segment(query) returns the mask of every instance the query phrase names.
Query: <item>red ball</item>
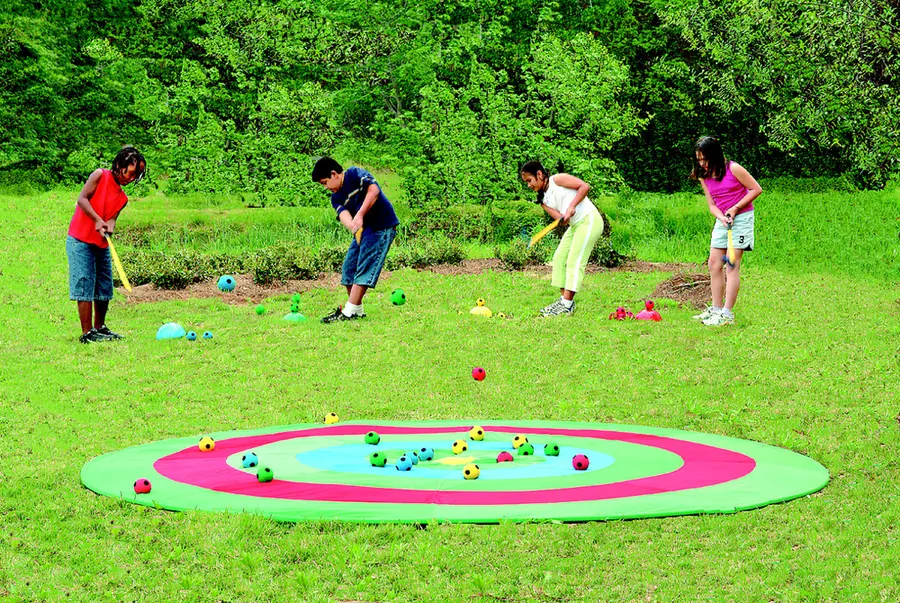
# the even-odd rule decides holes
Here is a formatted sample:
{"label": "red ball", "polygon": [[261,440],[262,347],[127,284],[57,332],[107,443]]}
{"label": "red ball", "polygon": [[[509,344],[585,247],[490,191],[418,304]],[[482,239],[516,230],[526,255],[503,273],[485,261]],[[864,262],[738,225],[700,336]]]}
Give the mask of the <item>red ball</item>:
{"label": "red ball", "polygon": [[483,381],[486,377],[486,373],[484,369],[480,367],[477,367],[472,370],[472,375],[475,380],[479,381]]}
{"label": "red ball", "polygon": [[134,484],[134,490],[136,494],[145,494],[151,492],[151,485],[150,481],[144,478],[139,478]]}
{"label": "red ball", "polygon": [[498,454],[497,461],[498,463],[505,462],[513,462],[514,458],[508,451],[503,451]]}
{"label": "red ball", "polygon": [[586,470],[589,466],[589,460],[587,456],[582,454],[578,454],[573,457],[572,462],[573,467],[577,470],[581,471]]}

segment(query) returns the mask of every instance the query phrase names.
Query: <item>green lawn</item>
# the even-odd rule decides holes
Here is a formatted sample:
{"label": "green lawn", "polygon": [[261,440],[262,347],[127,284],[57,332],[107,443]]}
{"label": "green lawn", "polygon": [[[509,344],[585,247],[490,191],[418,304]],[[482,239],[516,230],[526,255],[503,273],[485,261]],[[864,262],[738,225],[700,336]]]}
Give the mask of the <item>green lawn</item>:
{"label": "green lawn", "polygon": [[[75,194],[58,192],[29,198],[1,196],[0,309],[0,601],[897,601],[900,447],[900,331],[895,192],[818,196],[818,208],[804,207],[815,195],[771,205],[770,220],[759,220],[758,249],[746,264],[736,326],[712,331],[690,320],[691,309],[667,306],[660,324],[613,322],[605,318],[619,304],[636,308],[668,274],[612,272],[588,277],[574,317],[546,321],[533,315],[555,295],[547,279],[515,272],[453,277],[409,270],[394,271],[366,301],[367,320],[348,324],[285,324],[279,311],[257,318],[251,305],[228,305],[218,299],[133,305],[117,295],[107,322],[129,337],[122,343],[80,346],[75,306],[68,299],[64,240]],[[830,469],[832,482],[811,497],[733,515],[572,524],[436,525],[277,524],[262,517],[195,512],[171,513],[100,497],[80,486],[79,470],[92,457],[132,445],[229,429],[316,422],[329,410],[348,420],[538,419],[620,423],[692,430],[760,441],[808,455]],[[705,247],[709,232],[676,232],[654,246],[632,210],[642,203],[677,208],[688,200],[655,196],[614,200],[612,215],[643,259],[668,259],[652,253],[697,237]],[[216,334],[212,342],[156,342],[155,329],[167,320]],[[300,311],[315,319],[343,300],[338,291],[315,290],[303,295]],[[510,320],[479,320],[466,313],[479,296]],[[404,288],[410,303],[394,308],[387,298],[394,287]],[[469,374],[476,364],[487,368],[488,378],[479,384]],[[266,303],[288,312],[285,296]],[[845,214],[827,213],[843,203],[850,205]],[[818,218],[793,220],[809,209]],[[768,199],[791,199],[788,193],[772,193]]]}

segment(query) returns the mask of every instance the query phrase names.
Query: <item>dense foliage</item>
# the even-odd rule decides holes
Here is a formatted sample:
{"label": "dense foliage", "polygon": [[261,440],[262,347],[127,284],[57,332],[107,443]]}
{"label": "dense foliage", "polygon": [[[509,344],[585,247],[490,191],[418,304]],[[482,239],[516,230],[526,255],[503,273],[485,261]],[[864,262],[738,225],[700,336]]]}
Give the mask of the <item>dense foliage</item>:
{"label": "dense foliage", "polygon": [[761,177],[851,174],[858,185],[878,187],[897,173],[899,100],[896,73],[900,43],[896,0],[849,3],[839,0],[723,0],[714,4],[697,0],[595,0],[582,4],[538,0],[390,1],[306,0],[49,0],[41,3],[9,0],[0,9],[0,183],[78,183],[126,142],[141,146],[150,161],[150,183],[166,175],[171,191],[245,195],[248,204],[319,204],[323,198],[308,179],[313,156],[335,154],[398,170],[413,206],[485,204],[529,195],[517,179],[517,165],[532,157],[579,175],[599,190],[631,188],[672,191],[684,188],[694,140],[701,134],[720,134],[729,153]]}

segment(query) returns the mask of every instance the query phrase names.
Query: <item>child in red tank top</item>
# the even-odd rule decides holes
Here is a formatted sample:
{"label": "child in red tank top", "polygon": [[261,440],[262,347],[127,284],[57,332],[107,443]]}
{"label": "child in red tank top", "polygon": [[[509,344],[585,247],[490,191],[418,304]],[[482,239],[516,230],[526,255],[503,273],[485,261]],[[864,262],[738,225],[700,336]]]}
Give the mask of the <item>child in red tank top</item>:
{"label": "child in red tank top", "polygon": [[146,160],[134,147],[125,147],[115,157],[111,170],[97,169],[90,175],[78,198],[66,241],[66,248],[69,265],[70,299],[77,302],[78,312],[82,329],[81,342],[88,343],[122,338],[106,327],[105,320],[109,303],[113,296],[112,269],[109,247],[106,238],[114,232],[116,219],[129,200],[121,188],[130,183],[139,181],[146,171]]}

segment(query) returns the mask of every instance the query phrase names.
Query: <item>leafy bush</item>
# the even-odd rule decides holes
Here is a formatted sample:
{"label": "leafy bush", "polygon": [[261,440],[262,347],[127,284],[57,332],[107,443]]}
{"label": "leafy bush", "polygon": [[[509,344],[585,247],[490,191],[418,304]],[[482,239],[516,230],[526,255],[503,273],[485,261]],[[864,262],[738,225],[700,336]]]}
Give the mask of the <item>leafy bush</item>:
{"label": "leafy bush", "polygon": [[[203,254],[187,250],[182,250],[168,253],[160,251],[123,248],[123,266],[132,284],[138,285],[151,283],[158,287],[166,289],[182,289],[193,283],[219,276],[226,273],[241,273],[244,269],[244,261],[239,257],[222,254]],[[115,283],[119,284],[118,276],[114,274]]]}
{"label": "leafy bush", "polygon": [[322,272],[337,272],[341,270],[346,253],[346,248],[338,246],[326,246],[317,250],[315,258],[317,269]]}
{"label": "leafy bush", "polygon": [[494,252],[496,257],[501,260],[503,267],[510,270],[520,270],[526,266],[544,264],[551,260],[554,247],[546,244],[539,245],[529,248],[528,242],[522,239],[512,241],[508,246],[495,245]]}
{"label": "leafy bush", "polygon": [[319,272],[319,267],[316,256],[312,250],[294,243],[283,243],[259,250],[252,257],[249,262],[254,281],[258,284],[266,284],[293,279],[303,280],[314,278]]}
{"label": "leafy bush", "polygon": [[419,268],[439,264],[459,264],[465,257],[465,253],[462,247],[455,241],[446,237],[438,235],[438,236],[408,239],[393,246],[387,258],[385,267],[389,270],[394,270],[403,267]]}

